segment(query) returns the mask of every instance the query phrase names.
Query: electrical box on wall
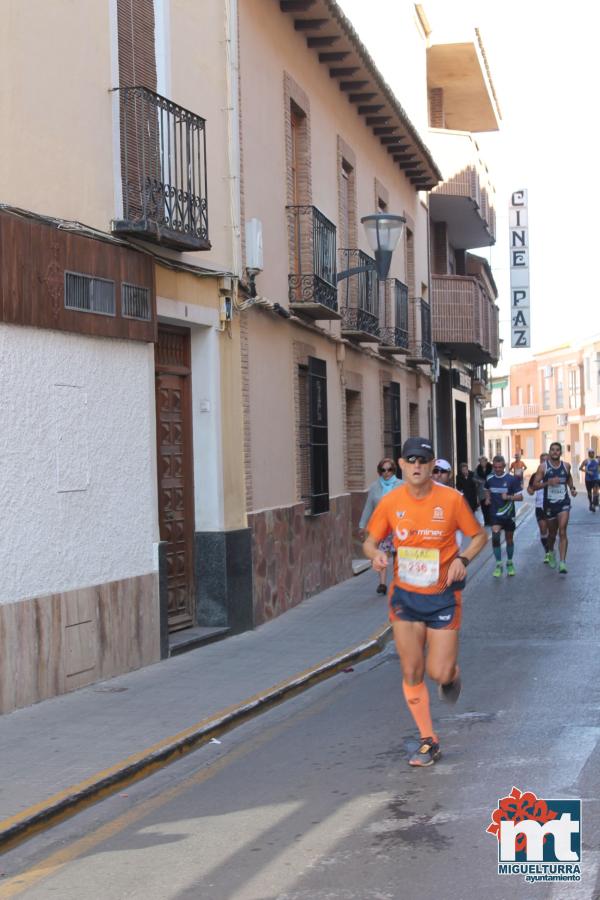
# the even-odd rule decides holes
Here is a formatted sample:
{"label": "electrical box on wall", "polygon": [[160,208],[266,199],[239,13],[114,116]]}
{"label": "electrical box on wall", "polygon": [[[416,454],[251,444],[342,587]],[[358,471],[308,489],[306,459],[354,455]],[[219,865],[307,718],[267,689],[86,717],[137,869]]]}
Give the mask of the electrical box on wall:
{"label": "electrical box on wall", "polygon": [[232,316],[233,304],[231,296],[221,296],[220,319],[221,322],[229,322],[232,320]]}

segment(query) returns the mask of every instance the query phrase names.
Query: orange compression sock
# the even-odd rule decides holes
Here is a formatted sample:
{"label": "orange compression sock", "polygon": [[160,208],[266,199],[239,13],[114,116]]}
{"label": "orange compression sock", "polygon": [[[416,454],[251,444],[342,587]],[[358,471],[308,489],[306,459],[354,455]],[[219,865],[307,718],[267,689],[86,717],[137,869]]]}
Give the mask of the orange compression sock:
{"label": "orange compression sock", "polygon": [[430,737],[437,741],[437,736],[434,731],[430,712],[429,693],[426,685],[424,681],[417,685],[410,685],[403,681],[403,691],[410,712],[418,728],[421,738]]}

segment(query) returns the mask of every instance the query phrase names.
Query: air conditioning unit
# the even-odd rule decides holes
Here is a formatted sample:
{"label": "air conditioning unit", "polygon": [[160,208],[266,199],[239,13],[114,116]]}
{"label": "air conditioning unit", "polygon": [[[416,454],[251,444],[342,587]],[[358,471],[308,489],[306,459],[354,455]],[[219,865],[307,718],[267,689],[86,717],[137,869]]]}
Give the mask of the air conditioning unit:
{"label": "air conditioning unit", "polygon": [[557,414],[556,419],[557,425],[562,426],[566,426],[568,423],[568,414]]}

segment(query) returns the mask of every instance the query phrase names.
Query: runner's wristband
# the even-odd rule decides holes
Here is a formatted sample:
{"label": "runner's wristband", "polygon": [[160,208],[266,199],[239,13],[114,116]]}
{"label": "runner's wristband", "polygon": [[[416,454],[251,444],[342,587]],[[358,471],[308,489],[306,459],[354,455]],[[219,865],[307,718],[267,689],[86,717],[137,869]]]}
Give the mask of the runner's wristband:
{"label": "runner's wristband", "polygon": [[459,556],[455,557],[462,562],[465,567],[465,568],[469,566],[470,560],[463,556],[459,555]]}

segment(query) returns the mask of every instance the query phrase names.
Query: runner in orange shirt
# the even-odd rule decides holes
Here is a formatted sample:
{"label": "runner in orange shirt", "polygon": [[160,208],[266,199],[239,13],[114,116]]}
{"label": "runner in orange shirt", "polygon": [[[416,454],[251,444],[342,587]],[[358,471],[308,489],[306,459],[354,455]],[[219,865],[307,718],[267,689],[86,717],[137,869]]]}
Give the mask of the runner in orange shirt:
{"label": "runner in orange shirt", "polygon": [[[369,521],[363,549],[375,570],[382,571],[388,562],[386,554],[379,550],[377,544],[392,530],[396,551],[396,571],[389,593],[390,616],[396,647],[402,668],[404,697],[420,733],[420,747],[408,762],[414,766],[431,766],[441,755],[439,742],[431,720],[428,689],[424,681],[425,672],[438,683],[440,696],[448,702],[457,702],[461,686],[458,664],[458,633],[461,615],[461,594],[467,566],[487,542],[487,535],[475,518],[462,495],[454,489],[434,483],[431,478],[435,455],[430,441],[424,438],[410,438],[404,444],[399,464],[402,470],[403,484],[382,498]],[[460,556],[455,534],[459,530],[472,540]]]}

